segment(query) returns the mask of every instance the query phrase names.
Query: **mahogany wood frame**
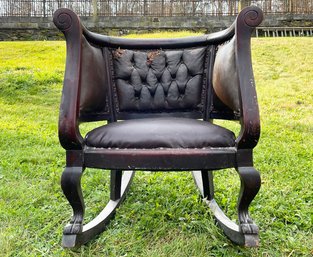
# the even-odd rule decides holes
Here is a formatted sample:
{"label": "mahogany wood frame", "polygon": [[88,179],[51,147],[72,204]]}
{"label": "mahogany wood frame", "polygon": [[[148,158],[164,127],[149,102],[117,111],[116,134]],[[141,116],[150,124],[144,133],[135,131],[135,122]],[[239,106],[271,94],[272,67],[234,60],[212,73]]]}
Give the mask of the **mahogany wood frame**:
{"label": "mahogany wood frame", "polygon": [[[65,36],[67,49],[65,74],[59,120],[59,137],[61,145],[66,151],[66,167],[62,175],[61,184],[64,193],[73,209],[73,216],[69,224],[65,227],[62,243],[64,247],[76,247],[85,243],[104,230],[106,225],[113,216],[116,209],[124,199],[134,174],[134,170],[181,170],[192,171],[197,186],[205,202],[207,203],[224,232],[234,243],[247,246],[257,246],[259,241],[258,228],[249,215],[248,207],[260,189],[260,176],[253,166],[253,149],[257,144],[260,133],[260,120],[251,60],[250,39],[255,27],[259,25],[263,18],[262,11],[256,7],[247,7],[241,11],[234,23],[226,30],[208,35],[175,39],[143,40],[118,38],[95,34],[87,30],[81,23],[77,15],[69,9],[60,9],[55,12],[53,20],[56,26]],[[109,66],[108,48],[151,49],[173,49],[200,46],[212,45],[216,47],[235,37],[235,55],[241,107],[240,113],[218,112],[211,108],[212,103],[208,102],[205,113],[202,117],[197,113],[189,114],[190,117],[208,120],[216,118],[229,119],[239,119],[241,126],[240,133],[236,140],[236,147],[201,149],[97,149],[87,147],[79,130],[79,123],[86,121],[106,120],[110,122],[120,119],[138,118],[136,113],[120,116],[114,110],[112,92],[108,88],[108,102],[110,113],[90,114],[81,113],[79,108],[82,65],[82,37],[86,38],[89,43],[103,48],[104,65]],[[84,202],[80,182],[85,167],[100,168],[111,170],[111,184],[110,201],[101,213],[88,224],[83,225],[84,209]],[[213,170],[235,167],[241,180],[241,187],[238,200],[238,218],[239,224],[232,222],[221,210],[214,199]],[[212,67],[210,67],[208,76],[212,78]],[[106,69],[107,77],[111,77],[110,70]],[[185,115],[175,113],[176,117]],[[142,114],[149,118],[150,114]],[[215,51],[211,56],[215,58]]]}

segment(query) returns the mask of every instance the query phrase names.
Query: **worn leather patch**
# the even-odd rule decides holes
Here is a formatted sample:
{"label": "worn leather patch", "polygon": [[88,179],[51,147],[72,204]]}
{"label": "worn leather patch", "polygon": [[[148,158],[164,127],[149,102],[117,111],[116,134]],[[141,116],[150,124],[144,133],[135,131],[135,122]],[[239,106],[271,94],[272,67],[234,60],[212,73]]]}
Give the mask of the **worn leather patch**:
{"label": "worn leather patch", "polygon": [[214,64],[213,75],[213,87],[215,92],[218,97],[222,102],[233,110],[238,112],[240,111],[239,88],[239,84],[237,72],[236,68],[235,53],[235,41],[234,37],[231,41],[224,45],[220,46],[217,52]]}

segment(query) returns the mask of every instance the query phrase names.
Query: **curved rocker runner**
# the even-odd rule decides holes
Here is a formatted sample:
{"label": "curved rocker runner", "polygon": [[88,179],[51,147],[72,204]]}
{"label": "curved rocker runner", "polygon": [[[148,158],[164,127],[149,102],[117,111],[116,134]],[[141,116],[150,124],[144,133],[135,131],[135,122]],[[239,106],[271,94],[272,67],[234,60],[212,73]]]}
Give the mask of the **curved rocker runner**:
{"label": "curved rocker runner", "polygon": [[[54,15],[54,23],[65,36],[67,48],[66,65],[59,119],[59,137],[61,145],[66,151],[66,167],[62,175],[61,184],[64,193],[73,210],[73,217],[64,229],[62,243],[64,247],[76,247],[87,242],[103,231],[118,207],[124,199],[131,183],[135,170],[162,171],[192,171],[196,184],[204,200],[208,205],[227,237],[236,244],[252,247],[259,245],[258,228],[250,216],[248,208],[260,188],[260,176],[253,166],[253,148],[257,145],[260,133],[260,120],[251,60],[250,38],[256,26],[260,24],[263,18],[262,11],[256,7],[247,7],[241,11],[233,24],[224,31],[201,36],[171,39],[144,40],[117,38],[90,32],[81,23],[77,15],[69,9],[58,9]],[[85,226],[83,222],[85,209],[81,183],[81,178],[86,167],[91,168],[99,168],[110,173],[110,200],[101,213]],[[238,224],[231,221],[223,212],[214,199],[213,172],[227,168],[236,168],[241,182],[238,200]],[[231,130],[214,124],[213,119],[235,120],[241,123],[241,129],[237,137]],[[91,130],[83,137],[78,129],[81,122],[91,122],[105,120],[103,125]]]}

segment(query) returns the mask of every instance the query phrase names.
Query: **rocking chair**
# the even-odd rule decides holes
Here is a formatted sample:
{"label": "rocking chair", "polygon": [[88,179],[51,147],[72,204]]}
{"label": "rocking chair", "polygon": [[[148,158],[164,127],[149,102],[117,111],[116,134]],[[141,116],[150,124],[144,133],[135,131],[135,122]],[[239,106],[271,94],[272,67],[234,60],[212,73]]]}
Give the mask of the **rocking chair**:
{"label": "rocking chair", "polygon": [[[59,137],[61,145],[66,151],[66,167],[62,175],[61,184],[63,191],[73,210],[73,217],[64,230],[62,243],[64,247],[76,247],[87,242],[103,231],[125,197],[136,170],[161,171],[191,171],[199,191],[226,235],[234,243],[251,247],[259,245],[258,228],[249,215],[248,207],[260,189],[260,174],[253,166],[253,148],[257,145],[260,133],[260,120],[251,60],[250,39],[255,27],[261,23],[263,17],[261,9],[254,7],[247,7],[241,11],[233,24],[227,30],[207,35],[173,39],[129,39],[106,36],[90,32],[82,25],[78,16],[70,9],[58,9],[54,15],[54,24],[65,36],[67,47],[66,66],[59,120]],[[110,170],[110,200],[101,213],[87,224],[83,225],[85,207],[81,186],[81,178],[85,167]],[[235,168],[240,177],[241,185],[238,201],[238,225],[230,220],[222,211],[214,198],[213,171],[226,168]],[[213,124],[213,119],[236,120],[242,125],[238,137],[229,129]],[[106,124],[90,131],[83,137],[80,132],[79,123],[90,122],[104,120]]]}

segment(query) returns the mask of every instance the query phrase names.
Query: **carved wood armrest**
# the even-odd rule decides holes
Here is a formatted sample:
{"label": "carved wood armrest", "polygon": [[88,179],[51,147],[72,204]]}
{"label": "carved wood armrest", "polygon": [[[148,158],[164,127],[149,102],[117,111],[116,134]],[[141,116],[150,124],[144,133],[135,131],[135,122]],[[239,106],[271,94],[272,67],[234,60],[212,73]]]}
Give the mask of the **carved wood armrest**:
{"label": "carved wood armrest", "polygon": [[239,149],[252,148],[256,146],[260,135],[260,121],[259,112],[254,77],[252,68],[251,53],[251,35],[255,29],[263,20],[263,13],[261,9],[257,7],[247,7],[241,11],[236,20],[236,63],[239,82],[239,92],[241,103],[241,131],[236,141]]}
{"label": "carved wood armrest", "polygon": [[80,115],[91,111],[98,112],[104,112],[106,108],[107,86],[109,82],[109,76],[105,67],[106,66],[103,55],[102,48],[91,45],[85,37],[84,31],[87,31],[80,22],[79,17],[72,11],[65,8],[60,8],[54,14],[53,20],[57,28],[65,35],[67,49],[65,73],[59,119],[59,138],[62,146],[67,150],[82,149],[83,139],[79,131],[79,127]]}
{"label": "carved wood armrest", "polygon": [[260,123],[258,106],[251,60],[251,35],[256,27],[260,24],[263,18],[263,13],[258,7],[247,7],[240,12],[235,22],[235,33],[233,38],[225,44],[219,47],[216,56],[213,73],[213,83],[214,91],[221,101],[234,111],[240,114],[241,130],[236,142],[239,149],[250,149],[257,145],[260,133]]}
{"label": "carved wood armrest", "polygon": [[81,57],[81,50],[82,30],[79,18],[75,13],[68,9],[62,8],[54,12],[53,21],[56,26],[64,35],[66,39],[66,63],[64,81],[59,117],[59,139],[62,147],[68,150],[77,150],[82,149],[83,139],[79,131],[78,124],[79,107],[80,87]]}

